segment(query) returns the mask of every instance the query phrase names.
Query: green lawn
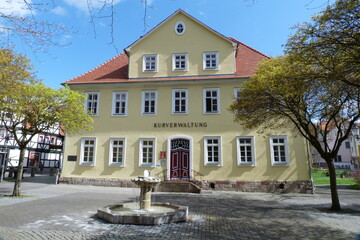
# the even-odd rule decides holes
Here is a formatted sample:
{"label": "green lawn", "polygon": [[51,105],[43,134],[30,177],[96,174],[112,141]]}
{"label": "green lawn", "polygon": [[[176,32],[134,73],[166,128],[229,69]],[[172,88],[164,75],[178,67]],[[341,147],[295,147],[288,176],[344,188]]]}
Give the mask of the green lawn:
{"label": "green lawn", "polygon": [[[322,170],[312,169],[312,174],[315,186],[316,185],[326,185],[330,184],[330,180],[328,175],[327,177],[327,170]],[[347,171],[340,170],[336,170],[337,178],[337,183],[338,185],[343,184],[345,184],[354,185],[358,183],[352,178],[342,178],[340,177],[342,173],[346,172]]]}

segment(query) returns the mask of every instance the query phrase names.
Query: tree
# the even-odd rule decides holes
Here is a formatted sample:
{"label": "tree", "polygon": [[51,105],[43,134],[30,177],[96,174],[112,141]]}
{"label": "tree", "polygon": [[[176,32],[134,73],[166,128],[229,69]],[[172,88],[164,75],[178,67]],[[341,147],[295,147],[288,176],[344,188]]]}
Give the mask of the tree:
{"label": "tree", "polygon": [[[20,82],[28,82],[33,81],[34,77],[31,73],[32,68],[30,64],[28,59],[26,59],[23,55],[14,53],[11,49],[0,49],[0,89],[6,89],[10,91],[15,89],[15,86]],[[0,94],[7,94],[7,91],[0,91]],[[0,95],[1,100],[5,96]]]}
{"label": "tree", "polygon": [[[333,162],[343,141],[347,139],[352,127],[359,118],[359,99],[360,95],[359,80],[360,43],[359,18],[359,0],[339,0],[334,5],[328,6],[326,10],[314,17],[312,23],[306,23],[297,27],[297,32],[287,41],[285,56],[267,60],[261,63],[251,80],[244,84],[245,88],[238,100],[231,105],[230,109],[235,115],[236,120],[248,127],[274,128],[292,125],[309,141],[327,163],[330,177],[332,205],[331,210],[341,210],[337,191],[336,174]],[[334,137],[334,145],[329,144],[329,137]],[[331,130],[337,134],[330,136]]]}
{"label": "tree", "polygon": [[[309,65],[313,65],[319,68],[323,68],[322,74],[327,75],[328,78],[336,78],[339,80],[358,88],[360,87],[360,79],[359,81],[360,72],[360,0],[338,0],[335,4],[327,7],[321,14],[314,16],[312,23],[305,23],[296,27],[297,31],[289,40],[286,45],[286,54],[294,56],[299,60],[305,62]],[[331,75],[335,72],[337,75]]]}
{"label": "tree", "polygon": [[[21,0],[10,0],[0,3],[0,36],[4,36],[0,41],[0,45],[4,46],[8,46],[13,44],[17,38],[23,44],[29,47],[33,52],[44,51],[51,47],[58,46],[66,46],[70,43],[63,43],[61,40],[64,35],[73,31],[71,26],[66,26],[60,23],[47,20],[52,18],[43,15],[47,13],[50,14],[58,8],[57,4],[61,1],[51,0],[41,0],[37,1]],[[74,1],[73,4],[78,7],[87,8],[90,21],[93,27],[94,36],[96,37],[96,27],[101,20],[101,25],[105,24],[109,29],[110,44],[117,50],[115,43],[115,6],[121,0],[88,0],[84,2],[79,0],[78,2]],[[147,26],[147,9],[151,7],[148,0],[139,0],[144,6],[144,14],[143,18],[145,29]]]}
{"label": "tree", "polygon": [[[20,196],[21,192],[20,188],[23,170],[24,160],[24,156],[27,146],[34,136],[39,133],[48,131],[55,126],[61,126],[64,131],[70,134],[83,130],[91,130],[92,119],[85,110],[84,104],[85,96],[66,87],[61,88],[57,90],[47,87],[39,81],[35,80],[33,75],[28,72],[29,67],[28,62],[24,56],[13,54],[6,55],[15,58],[9,61],[0,59],[0,62],[23,63],[21,64],[10,64],[0,69],[1,79],[2,86],[0,90],[0,124],[5,128],[7,132],[13,136],[20,150],[20,155],[16,178],[13,192],[13,196]],[[8,84],[3,84],[7,78],[8,75],[11,80]]]}
{"label": "tree", "polygon": [[[293,57],[286,56],[267,60],[261,63],[251,80],[244,83],[244,89],[241,93],[239,98],[230,106],[230,110],[235,114],[235,119],[246,127],[250,128],[258,127],[262,130],[293,126],[310,142],[326,162],[329,170],[331,187],[332,205],[330,210],[341,210],[338,196],[336,182],[336,174],[333,162],[343,141],[347,139],[353,125],[359,119],[360,93],[359,89],[336,79],[327,78],[328,75],[323,75],[323,68],[317,68],[301,60],[294,59]],[[335,144],[333,146],[329,145],[329,131],[336,128]]]}

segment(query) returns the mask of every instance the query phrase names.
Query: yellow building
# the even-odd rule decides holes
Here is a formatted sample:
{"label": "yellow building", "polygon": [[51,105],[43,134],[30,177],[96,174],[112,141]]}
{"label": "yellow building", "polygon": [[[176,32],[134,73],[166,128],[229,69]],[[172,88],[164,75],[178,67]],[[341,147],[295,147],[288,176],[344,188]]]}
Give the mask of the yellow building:
{"label": "yellow building", "polygon": [[289,191],[306,192],[311,185],[305,140],[291,128],[264,135],[258,134],[256,129],[246,129],[233,121],[234,117],[227,108],[241,92],[242,82],[247,81],[256,68],[258,62],[268,57],[233,38],[226,37],[205,25],[182,10],[178,10],[145,35],[126,48],[122,53],[89,72],[65,82],[71,89],[87,94],[86,107],[92,113],[94,120],[94,130],[80,135],[66,137],[63,169],[60,181],[65,183],[103,185],[132,186],[131,179],[143,174],[145,169],[150,171],[152,176],[157,176],[170,181],[194,181],[204,189],[251,191]]}

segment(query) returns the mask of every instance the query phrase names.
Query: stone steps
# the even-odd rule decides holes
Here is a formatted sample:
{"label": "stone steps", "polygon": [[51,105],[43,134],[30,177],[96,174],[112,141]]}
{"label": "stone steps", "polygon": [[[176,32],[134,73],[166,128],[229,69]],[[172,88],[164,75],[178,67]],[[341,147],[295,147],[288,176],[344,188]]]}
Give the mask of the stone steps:
{"label": "stone steps", "polygon": [[162,181],[157,187],[155,190],[155,192],[176,192],[195,193],[200,193],[202,189],[192,182],[188,181]]}

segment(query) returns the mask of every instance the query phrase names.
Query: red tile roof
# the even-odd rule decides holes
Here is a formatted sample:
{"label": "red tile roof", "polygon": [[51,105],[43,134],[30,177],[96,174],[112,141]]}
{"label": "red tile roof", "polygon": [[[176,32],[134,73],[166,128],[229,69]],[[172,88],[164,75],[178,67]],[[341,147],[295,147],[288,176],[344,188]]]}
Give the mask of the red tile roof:
{"label": "red tile roof", "polygon": [[237,40],[233,38],[228,38],[230,39],[234,42],[237,43],[236,58],[236,69],[235,76],[240,77],[249,77],[253,75],[256,69],[259,62],[265,59],[269,59],[269,57],[254,49]]}
{"label": "red tile roof", "polygon": [[232,38],[228,38],[237,44],[236,53],[236,70],[235,74],[223,75],[192,76],[176,77],[146,78],[128,78],[128,57],[124,52],[118,55],[97,67],[84,74],[69,80],[63,83],[68,85],[90,83],[104,83],[127,82],[136,82],[159,81],[182,80],[210,79],[241,78],[250,77],[255,71],[259,62],[269,57],[240,42]]}

